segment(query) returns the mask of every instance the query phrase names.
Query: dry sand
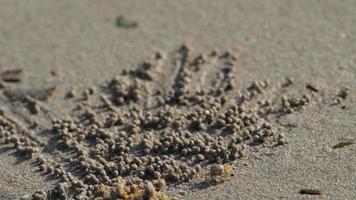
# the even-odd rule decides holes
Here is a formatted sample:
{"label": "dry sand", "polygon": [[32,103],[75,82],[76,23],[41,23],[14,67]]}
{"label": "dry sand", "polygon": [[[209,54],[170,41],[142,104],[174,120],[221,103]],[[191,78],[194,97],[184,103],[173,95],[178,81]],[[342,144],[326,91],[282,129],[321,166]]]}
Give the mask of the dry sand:
{"label": "dry sand", "polygon": [[[47,2],[2,0],[0,4],[0,70],[20,68],[24,70],[23,82],[9,87],[25,88],[57,85],[57,96],[44,105],[58,116],[68,114],[72,106],[66,104],[63,95],[73,86],[82,88],[103,83],[125,68],[129,69],[158,50],[168,52],[187,42],[198,52],[208,52],[214,48],[225,49],[238,45],[240,49],[240,63],[238,73],[238,82],[243,88],[253,80],[267,78],[271,80],[292,76],[301,83],[311,81],[330,91],[346,86],[350,88],[350,95],[344,103],[346,108],[325,104],[312,107],[302,112],[296,112],[282,119],[280,123],[295,125],[286,134],[289,140],[288,145],[264,152],[253,153],[238,161],[234,178],[224,183],[206,188],[195,188],[189,190],[190,186],[182,185],[172,191],[172,196],[178,195],[178,199],[286,199],[321,198],[297,194],[301,188],[311,188],[321,190],[323,199],[356,199],[356,163],[355,144],[337,150],[331,148],[342,138],[355,138],[356,122],[355,92],[356,80],[356,56],[354,52],[356,45],[356,5],[354,1],[240,1],[135,1],[108,1],[100,3],[93,1],[45,1]],[[50,188],[56,181],[38,173],[31,162],[19,159],[3,146],[0,148],[0,199],[16,199],[43,188]],[[10,105],[2,96],[0,105],[4,111],[21,120],[29,118],[23,108]],[[138,29],[121,29],[115,26],[115,20],[120,14],[139,21]],[[47,121],[39,118],[39,123],[46,126]],[[49,75],[52,70],[57,72],[57,76]]]}

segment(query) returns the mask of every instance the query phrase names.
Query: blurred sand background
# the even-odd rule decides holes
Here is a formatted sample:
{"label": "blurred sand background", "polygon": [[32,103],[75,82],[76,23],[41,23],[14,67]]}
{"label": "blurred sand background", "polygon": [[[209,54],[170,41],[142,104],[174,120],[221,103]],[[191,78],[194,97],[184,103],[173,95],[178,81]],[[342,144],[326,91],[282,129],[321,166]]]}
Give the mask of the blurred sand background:
{"label": "blurred sand background", "polygon": [[[290,76],[300,80],[317,82],[323,88],[338,88],[346,86],[350,88],[350,98],[345,102],[346,110],[339,107],[321,106],[288,116],[280,123],[296,125],[287,134],[290,143],[265,154],[252,155],[238,162],[236,175],[233,179],[222,184],[204,189],[187,190],[183,187],[172,191],[173,195],[180,194],[177,199],[352,199],[356,199],[356,146],[352,145],[339,149],[330,148],[342,138],[356,139],[356,105],[355,98],[356,74],[356,1],[310,1],[306,0],[296,1],[254,0],[245,1],[225,0],[169,0],[133,1],[129,0],[111,1],[38,1],[0,0],[0,70],[20,68],[24,70],[23,81],[20,86],[25,88],[56,85],[60,93],[47,106],[61,115],[70,109],[62,106],[63,95],[71,86],[85,87],[101,83],[117,74],[123,69],[132,67],[158,50],[168,52],[176,48],[183,43],[189,44],[198,52],[206,52],[216,48],[225,49],[238,45],[241,52],[240,58],[239,81],[243,85],[256,79],[267,78],[272,79]],[[53,181],[41,175],[26,161],[19,160],[4,148],[0,148],[0,199],[16,199],[42,188],[50,188]],[[120,29],[114,24],[118,15],[123,15],[140,22],[137,29]],[[303,196],[297,193],[303,187],[322,190],[323,196]],[[1,102],[1,106],[4,110],[8,109],[5,102]],[[56,71],[58,76],[50,76],[51,71]]]}

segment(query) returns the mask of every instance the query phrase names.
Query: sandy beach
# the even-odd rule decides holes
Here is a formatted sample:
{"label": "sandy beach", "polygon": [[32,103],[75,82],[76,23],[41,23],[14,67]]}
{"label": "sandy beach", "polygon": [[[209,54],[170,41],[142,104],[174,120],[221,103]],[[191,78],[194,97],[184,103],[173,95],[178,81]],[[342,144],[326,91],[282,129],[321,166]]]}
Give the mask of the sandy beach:
{"label": "sandy beach", "polygon": [[[123,70],[133,70],[160,51],[165,57],[165,65],[152,73],[153,80],[148,82],[134,71],[131,75],[136,77],[149,89],[142,89],[143,102],[137,106],[142,109],[155,104],[156,100],[151,98],[154,89],[161,88],[164,92],[170,90],[177,71],[173,61],[177,50],[184,44],[191,48],[194,56],[205,55],[207,63],[215,61],[210,54],[215,51],[221,56],[216,59],[216,65],[202,64],[199,73],[192,72],[191,88],[204,88],[215,80],[215,70],[231,61],[223,56],[225,51],[232,52],[237,60],[232,72],[235,87],[226,95],[233,97],[256,81],[268,80],[270,85],[251,106],[259,106],[258,100],[271,99],[271,105],[280,106],[280,99],[285,95],[299,97],[306,93],[312,96],[309,105],[280,117],[275,115],[258,118],[270,122],[275,129],[276,135],[283,133],[287,142],[272,148],[268,142],[259,149],[248,144],[244,156],[226,162],[233,167],[233,175],[216,184],[205,183],[204,177],[197,176],[188,181],[182,180],[172,184],[168,181],[162,192],[170,198],[187,199],[356,199],[356,98],[355,94],[356,78],[356,1],[262,1],[204,0],[190,1],[186,0],[114,1],[34,1],[0,0],[0,72],[22,69],[20,82],[2,80],[0,90],[0,115],[11,119],[9,127],[15,126],[16,133],[39,144],[35,157],[42,154],[49,162],[62,164],[70,155],[57,147],[52,127],[53,120],[70,116],[76,119],[78,105],[96,105],[102,94],[110,96],[106,91],[107,85],[113,78],[124,79]],[[40,190],[50,191],[61,181],[55,176],[40,171],[37,160],[18,154],[12,145],[6,144],[4,135],[0,140],[0,199],[31,199],[31,195]],[[12,101],[4,91],[29,91],[24,101]],[[116,21],[120,15],[128,19],[123,26],[132,21],[138,23],[133,27],[119,27]],[[124,110],[129,108],[131,97],[123,96],[125,104],[114,107]],[[55,86],[55,94],[42,94],[32,89],[47,89]],[[191,111],[192,107],[172,107],[178,114]],[[303,188],[318,191],[317,195],[299,194]],[[287,87],[281,86],[288,76],[293,79],[293,84]],[[334,147],[342,141],[350,141],[350,145],[339,148]],[[82,104],[82,95],[92,95],[87,102]],[[67,98],[70,91],[76,91],[75,98]],[[2,131],[8,127],[1,121]],[[308,89],[308,84],[315,85],[314,89]],[[96,91],[91,94],[90,87],[95,87]],[[79,181],[85,178],[74,175]],[[29,108],[33,99],[35,107]],[[347,95],[339,94],[345,90]]]}

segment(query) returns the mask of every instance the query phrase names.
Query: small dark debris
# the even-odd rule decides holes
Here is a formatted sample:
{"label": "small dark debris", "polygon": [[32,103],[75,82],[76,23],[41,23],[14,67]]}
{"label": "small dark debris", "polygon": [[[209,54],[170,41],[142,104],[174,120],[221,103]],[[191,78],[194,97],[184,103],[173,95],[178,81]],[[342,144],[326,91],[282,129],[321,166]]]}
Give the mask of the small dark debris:
{"label": "small dark debris", "polygon": [[298,192],[301,194],[306,195],[321,195],[321,191],[312,189],[302,189]]}
{"label": "small dark debris", "polygon": [[1,73],[0,76],[0,80],[5,81],[3,82],[7,82],[16,83],[21,82],[21,80],[20,76],[22,72],[22,69],[17,69],[13,70],[7,70]]}
{"label": "small dark debris", "polygon": [[73,88],[73,90],[70,90],[70,91],[66,93],[65,98],[70,99],[68,98],[72,98],[76,96],[76,92]]}
{"label": "small dark debris", "polygon": [[50,73],[52,76],[57,76],[58,75],[57,71],[53,70],[51,70]]}
{"label": "small dark debris", "polygon": [[340,90],[337,95],[339,97],[343,99],[346,99],[347,98],[349,89],[347,88],[344,88],[340,89]]}
{"label": "small dark debris", "polygon": [[116,23],[116,25],[121,28],[125,28],[129,29],[136,28],[138,26],[138,22],[134,20],[127,19],[127,18],[121,15],[117,18]]}
{"label": "small dark debris", "polygon": [[282,82],[282,87],[287,87],[293,84],[294,80],[294,79],[290,77],[286,77],[283,83]]}
{"label": "small dark debris", "polygon": [[307,83],[306,88],[314,92],[319,92],[319,90],[317,86],[315,84]]}
{"label": "small dark debris", "polygon": [[344,141],[346,142],[341,142],[337,144],[332,147],[334,149],[341,148],[354,144],[353,141]]}
{"label": "small dark debris", "polygon": [[281,125],[290,130],[294,128],[297,128],[299,126],[297,124],[289,123],[285,124],[281,124]]}

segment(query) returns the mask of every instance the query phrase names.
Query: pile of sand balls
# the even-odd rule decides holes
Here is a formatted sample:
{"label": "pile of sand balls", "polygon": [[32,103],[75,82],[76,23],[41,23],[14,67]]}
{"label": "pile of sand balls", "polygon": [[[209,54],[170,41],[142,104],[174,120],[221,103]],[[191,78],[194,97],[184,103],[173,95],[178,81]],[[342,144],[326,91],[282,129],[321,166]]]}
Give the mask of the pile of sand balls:
{"label": "pile of sand balls", "polygon": [[4,117],[0,117],[0,138],[5,138],[6,142],[13,143],[15,148],[37,159],[39,170],[56,176],[60,181],[52,191],[39,191],[32,195],[33,199],[165,199],[168,197],[159,192],[167,185],[183,183],[200,176],[202,172],[212,170],[218,177],[224,170],[223,164],[241,158],[249,148],[273,147],[287,143],[284,133],[280,132],[272,117],[279,116],[301,110],[313,100],[314,92],[306,93],[300,98],[293,98],[275,95],[276,90],[280,92],[294,83],[290,77],[280,83],[273,84],[268,80],[254,81],[247,89],[236,88],[237,76],[236,68],[239,58],[234,52],[220,52],[214,51],[207,55],[194,55],[190,47],[183,45],[180,49],[168,55],[158,53],[151,59],[143,63],[136,69],[129,71],[125,70],[118,76],[99,87],[90,87],[78,97],[77,92],[69,91],[66,100],[77,105],[70,116],[53,120],[51,129],[57,157],[53,159],[42,155],[37,143],[25,137],[13,136],[16,129],[15,124]]}

